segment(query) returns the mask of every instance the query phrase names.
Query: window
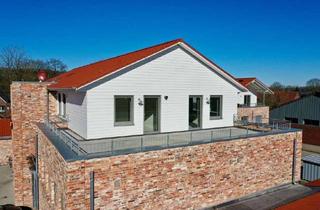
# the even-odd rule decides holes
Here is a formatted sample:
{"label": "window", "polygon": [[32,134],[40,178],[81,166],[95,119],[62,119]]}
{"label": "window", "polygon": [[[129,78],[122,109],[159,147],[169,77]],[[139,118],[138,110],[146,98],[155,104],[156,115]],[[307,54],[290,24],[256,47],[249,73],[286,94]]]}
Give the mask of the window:
{"label": "window", "polygon": [[210,119],[221,119],[222,117],[222,96],[210,96]]}
{"label": "window", "polygon": [[66,95],[62,93],[59,93],[58,96],[58,112],[59,116],[64,117],[66,117]]}
{"label": "window", "polygon": [[291,122],[292,123],[298,123],[298,118],[285,117],[285,120],[287,120]]}
{"label": "window", "polygon": [[248,123],[248,116],[242,116],[241,119],[242,122],[247,123]]}
{"label": "window", "polygon": [[126,125],[132,125],[133,123],[133,96],[115,96],[115,125],[119,126]]}
{"label": "window", "polygon": [[246,106],[250,106],[251,104],[251,96],[249,95],[244,95],[244,105]]}
{"label": "window", "polygon": [[61,95],[62,94],[58,93],[58,114],[61,115],[62,111],[61,97]]}
{"label": "window", "polygon": [[62,112],[63,117],[66,117],[66,95],[64,94],[62,94],[63,108],[63,114]]}
{"label": "window", "polygon": [[262,123],[262,115],[256,115],[255,118],[255,123]]}
{"label": "window", "polygon": [[319,120],[316,120],[304,119],[304,124],[306,125],[310,125],[319,126]]}
{"label": "window", "polygon": [[5,111],[6,107],[4,106],[0,106],[0,113],[6,112]]}

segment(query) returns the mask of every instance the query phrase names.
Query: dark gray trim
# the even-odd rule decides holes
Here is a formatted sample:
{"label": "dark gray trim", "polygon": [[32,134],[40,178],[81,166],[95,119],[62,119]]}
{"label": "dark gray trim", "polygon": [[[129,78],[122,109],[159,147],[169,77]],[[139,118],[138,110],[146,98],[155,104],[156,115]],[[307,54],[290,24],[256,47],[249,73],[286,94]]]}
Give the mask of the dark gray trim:
{"label": "dark gray trim", "polygon": [[[114,107],[113,105],[114,113],[114,126],[130,126],[134,125],[134,96],[132,95],[115,95],[114,98]],[[119,98],[129,98],[131,99],[130,104],[130,121],[124,122],[116,122],[116,102],[115,104],[116,99],[118,99]]]}
{"label": "dark gray trim", "polygon": [[[223,119],[223,95],[210,95],[209,102],[210,100],[209,107],[210,105],[209,110],[209,119],[212,120],[218,120]],[[211,111],[211,97],[221,98],[220,99],[220,110],[221,108],[220,112],[220,116],[211,117],[210,113]]]}
{"label": "dark gray trim", "polygon": [[[144,95],[143,114],[143,130],[144,134],[150,134],[161,133],[161,95]],[[157,98],[158,100],[158,131],[152,132],[145,132],[144,128],[144,124],[145,120],[144,122],[145,112],[145,98]]]}
{"label": "dark gray trim", "polygon": [[[202,129],[203,124],[202,120],[203,122],[203,107],[204,109],[203,100],[203,96],[201,95],[189,95],[188,100],[188,119],[187,117],[188,121],[188,125],[189,131],[192,130],[197,130]],[[189,123],[189,119],[190,115],[189,110],[190,103],[189,102],[190,97],[200,97],[200,104],[201,102],[200,106],[201,110],[200,111],[200,126],[196,128],[190,128]]]}

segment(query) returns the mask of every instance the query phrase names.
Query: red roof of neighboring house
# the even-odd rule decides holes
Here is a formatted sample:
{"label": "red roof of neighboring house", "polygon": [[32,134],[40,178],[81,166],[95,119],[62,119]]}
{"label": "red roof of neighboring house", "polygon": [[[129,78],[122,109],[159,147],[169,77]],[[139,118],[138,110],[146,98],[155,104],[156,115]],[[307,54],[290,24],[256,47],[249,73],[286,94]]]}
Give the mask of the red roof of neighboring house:
{"label": "red roof of neighboring house", "polygon": [[320,210],[320,193],[317,193],[295,201],[286,205],[285,205],[275,209],[277,210]]}
{"label": "red roof of neighboring house", "polygon": [[243,85],[243,86],[248,87],[252,81],[256,80],[256,78],[236,78],[237,81]]}
{"label": "red roof of neighboring house", "polygon": [[11,119],[0,119],[0,138],[2,137],[6,137],[11,136]]}
{"label": "red roof of neighboring house", "polygon": [[272,97],[274,97],[279,101],[278,104],[279,106],[291,102],[300,98],[300,95],[298,91],[274,91],[274,96]]}
{"label": "red roof of neighboring house", "polygon": [[293,124],[292,123],[292,127],[301,129],[303,130],[302,135],[302,142],[306,144],[310,144],[320,146],[320,127],[316,126],[307,125]]}
{"label": "red roof of neighboring house", "polygon": [[179,43],[183,43],[196,52],[204,58],[213,65],[217,67],[226,74],[235,80],[235,78],[197,51],[181,39],[178,39],[171,41],[129,53],[97,62],[91,64],[76,68],[68,72],[62,74],[53,78],[46,80],[49,82],[55,82],[48,87],[51,89],[68,89],[79,88],[84,86],[101,78],[117,71],[129,65],[139,61],[163,50]]}

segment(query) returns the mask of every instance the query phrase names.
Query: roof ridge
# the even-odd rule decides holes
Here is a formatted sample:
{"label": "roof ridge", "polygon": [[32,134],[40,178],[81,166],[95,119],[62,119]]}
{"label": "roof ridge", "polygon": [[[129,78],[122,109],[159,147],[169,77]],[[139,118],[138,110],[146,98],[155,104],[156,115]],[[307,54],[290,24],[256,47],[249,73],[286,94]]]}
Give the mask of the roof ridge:
{"label": "roof ridge", "polygon": [[74,68],[69,71],[70,72],[76,69],[92,65],[102,62],[103,62],[113,59],[117,58],[131,54],[135,53],[152,48],[167,44],[169,44],[171,42],[173,43],[184,42],[183,39],[179,38],[177,39],[176,39],[169,41],[165,42],[155,45],[147,47],[133,51],[129,52],[116,56],[108,58],[93,62],[93,63],[88,64]]}

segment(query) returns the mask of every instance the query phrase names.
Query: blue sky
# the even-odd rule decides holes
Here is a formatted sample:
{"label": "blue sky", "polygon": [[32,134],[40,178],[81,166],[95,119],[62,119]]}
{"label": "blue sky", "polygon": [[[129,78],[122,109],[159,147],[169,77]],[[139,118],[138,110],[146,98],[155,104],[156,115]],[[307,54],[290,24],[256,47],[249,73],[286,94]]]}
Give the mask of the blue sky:
{"label": "blue sky", "polygon": [[154,1],[139,0],[131,1],[67,1],[56,1],[0,0],[0,48],[12,45],[24,48],[31,57],[40,59],[59,58],[68,65],[69,69],[92,62],[177,38],[182,38],[226,70],[237,77],[256,76],[268,84],[277,81],[285,84],[298,85],[304,84],[308,79],[320,76],[320,1],[272,0],[241,1],[237,0],[231,1],[200,1],[173,1],[162,0]]}

